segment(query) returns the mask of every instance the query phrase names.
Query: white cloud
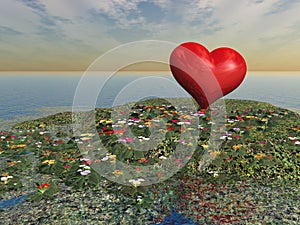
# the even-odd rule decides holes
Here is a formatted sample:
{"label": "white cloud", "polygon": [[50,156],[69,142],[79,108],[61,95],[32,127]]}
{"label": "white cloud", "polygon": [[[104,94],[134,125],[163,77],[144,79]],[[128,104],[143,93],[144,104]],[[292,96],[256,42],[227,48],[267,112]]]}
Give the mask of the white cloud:
{"label": "white cloud", "polygon": [[34,31],[38,20],[39,16],[34,13],[27,8],[26,6],[19,2],[10,0],[3,0],[1,1],[0,14],[0,25],[3,26],[9,27],[23,33],[28,33],[28,34]]}

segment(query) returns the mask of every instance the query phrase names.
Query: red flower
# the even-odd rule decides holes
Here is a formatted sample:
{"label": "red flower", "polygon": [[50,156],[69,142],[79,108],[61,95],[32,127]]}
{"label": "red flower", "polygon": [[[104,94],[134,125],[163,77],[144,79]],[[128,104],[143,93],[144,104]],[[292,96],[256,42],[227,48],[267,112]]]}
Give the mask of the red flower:
{"label": "red flower", "polygon": [[106,131],[105,134],[113,134],[115,132],[112,130],[108,130],[110,131]]}
{"label": "red flower", "polygon": [[50,184],[46,183],[44,184],[38,185],[37,188],[39,189],[46,188],[50,187]]}

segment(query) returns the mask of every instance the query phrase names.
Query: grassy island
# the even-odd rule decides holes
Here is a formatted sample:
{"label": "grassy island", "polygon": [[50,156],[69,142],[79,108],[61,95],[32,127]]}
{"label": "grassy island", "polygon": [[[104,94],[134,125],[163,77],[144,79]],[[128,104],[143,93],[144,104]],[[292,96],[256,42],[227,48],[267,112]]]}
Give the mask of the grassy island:
{"label": "grassy island", "polygon": [[[12,207],[0,207],[1,213],[0,219],[8,224],[29,224],[33,223],[50,224],[120,224],[159,224],[174,209],[196,224],[300,224],[300,191],[300,122],[298,113],[262,102],[226,99],[225,133],[221,136],[222,144],[220,149],[210,149],[208,142],[211,131],[211,110],[192,112],[184,117],[179,116],[176,110],[166,99],[152,99],[137,103],[127,113],[127,120],[115,122],[111,115],[113,108],[100,108],[95,110],[95,124],[98,135],[108,153],[104,155],[96,154],[97,158],[87,158],[86,149],[80,149],[78,143],[93,141],[95,134],[88,133],[77,135],[72,132],[72,115],[70,111],[16,124],[10,131],[1,131],[0,148],[0,171],[1,177],[0,186],[1,202],[19,196],[28,195],[26,201]],[[103,163],[114,164],[116,160],[136,166],[137,168],[158,163],[171,155],[178,144],[196,149],[188,162],[173,176],[162,182],[147,186],[139,185],[141,181],[131,181],[132,185],[121,185],[106,179],[94,170],[93,163]],[[165,124],[165,129],[158,130],[165,136],[160,144],[144,153],[128,146],[129,143],[137,139],[141,145],[151,141],[151,133],[156,125],[155,119],[161,119]],[[183,123],[189,123],[196,120],[200,123],[197,127],[188,129],[200,129],[196,144],[179,138]],[[205,170],[199,170],[199,163],[205,152],[215,157]],[[112,173],[119,179],[126,180],[125,171],[116,170]],[[130,133],[121,124],[129,124]],[[163,177],[164,173],[157,173],[158,179]],[[180,158],[174,161],[180,166]],[[90,151],[96,151],[91,144]]]}

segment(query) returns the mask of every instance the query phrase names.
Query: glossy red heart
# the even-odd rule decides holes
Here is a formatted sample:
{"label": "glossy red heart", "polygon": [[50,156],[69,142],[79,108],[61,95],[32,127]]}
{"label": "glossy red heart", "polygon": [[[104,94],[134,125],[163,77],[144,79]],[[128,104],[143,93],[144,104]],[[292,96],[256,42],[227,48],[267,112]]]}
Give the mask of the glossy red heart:
{"label": "glossy red heart", "polygon": [[203,46],[198,43],[192,42],[188,42],[180,45],[173,50],[170,57],[170,66],[173,76],[182,87],[195,99],[202,109],[206,109],[211,104],[215,101],[231,92],[239,86],[245,77],[247,69],[246,63],[243,57],[236,51],[230,48],[224,47],[216,49],[210,52]]}

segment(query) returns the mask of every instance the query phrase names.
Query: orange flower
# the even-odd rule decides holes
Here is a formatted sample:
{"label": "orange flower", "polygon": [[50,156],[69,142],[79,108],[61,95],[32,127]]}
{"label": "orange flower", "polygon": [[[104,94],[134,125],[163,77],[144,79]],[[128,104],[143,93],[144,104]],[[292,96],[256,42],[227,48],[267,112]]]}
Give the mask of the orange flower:
{"label": "orange flower", "polygon": [[266,156],[267,155],[263,153],[259,153],[259,154],[254,156],[254,158],[255,158],[259,159],[263,157],[264,159]]}
{"label": "orange flower", "polygon": [[143,162],[147,162],[147,159],[146,158],[142,158],[137,161],[141,163]]}
{"label": "orange flower", "polygon": [[157,172],[158,179],[159,178],[161,178],[163,176],[161,172]]}
{"label": "orange flower", "polygon": [[1,175],[4,177],[7,177],[8,175],[9,174],[5,173]]}
{"label": "orange flower", "polygon": [[13,165],[14,165],[18,162],[14,161],[11,161],[13,162],[8,162],[8,164]]}
{"label": "orange flower", "polygon": [[52,150],[44,150],[43,153],[44,156],[50,156],[52,152]]}

